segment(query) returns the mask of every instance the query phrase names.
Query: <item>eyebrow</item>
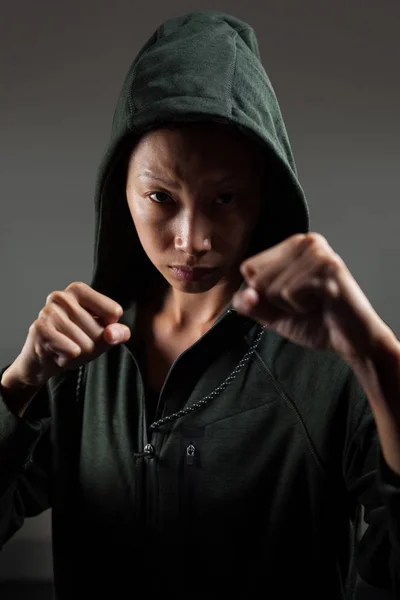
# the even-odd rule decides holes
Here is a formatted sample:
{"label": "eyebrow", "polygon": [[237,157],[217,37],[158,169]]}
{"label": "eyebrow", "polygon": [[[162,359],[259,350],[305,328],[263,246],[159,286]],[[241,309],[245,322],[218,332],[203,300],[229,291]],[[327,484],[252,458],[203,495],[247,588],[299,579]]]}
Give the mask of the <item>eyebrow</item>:
{"label": "eyebrow", "polygon": [[[178,188],[179,186],[174,180],[166,179],[156,174],[149,170],[146,170],[138,175],[138,178],[149,179],[155,180],[160,182],[167,186]],[[223,183],[227,181],[232,181],[237,179],[237,175],[233,174],[227,174],[223,176],[217,181],[213,183],[219,184]]]}
{"label": "eyebrow", "polygon": [[178,185],[173,181],[159,176],[149,170],[145,170],[145,171],[139,174],[137,178],[144,178],[159,181],[165,185],[172,187],[178,187]]}

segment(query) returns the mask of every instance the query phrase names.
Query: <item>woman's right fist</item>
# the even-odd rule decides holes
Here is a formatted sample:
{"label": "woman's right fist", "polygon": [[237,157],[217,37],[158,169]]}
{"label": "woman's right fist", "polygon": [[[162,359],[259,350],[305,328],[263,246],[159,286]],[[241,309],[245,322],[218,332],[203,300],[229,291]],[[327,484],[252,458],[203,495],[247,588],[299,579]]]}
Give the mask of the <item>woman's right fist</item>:
{"label": "woman's right fist", "polygon": [[[53,376],[64,370],[71,370],[91,361],[115,345],[127,341],[131,334],[129,327],[117,323],[124,311],[120,305],[108,297],[98,292],[83,282],[72,282],[64,291],[52,291],[48,296],[45,305],[34,322],[30,326],[27,338],[21,352],[13,364],[17,369],[19,377],[25,385],[41,386]],[[114,334],[119,337],[114,339]]]}

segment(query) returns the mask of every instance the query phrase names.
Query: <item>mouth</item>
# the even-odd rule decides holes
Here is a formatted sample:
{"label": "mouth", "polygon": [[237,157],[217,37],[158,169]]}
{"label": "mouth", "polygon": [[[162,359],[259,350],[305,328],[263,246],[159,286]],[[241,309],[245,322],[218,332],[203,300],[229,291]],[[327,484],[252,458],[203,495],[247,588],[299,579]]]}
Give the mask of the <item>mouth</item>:
{"label": "mouth", "polygon": [[182,281],[199,281],[204,279],[210,276],[216,269],[215,267],[189,267],[182,265],[175,265],[169,267],[173,273],[174,277]]}

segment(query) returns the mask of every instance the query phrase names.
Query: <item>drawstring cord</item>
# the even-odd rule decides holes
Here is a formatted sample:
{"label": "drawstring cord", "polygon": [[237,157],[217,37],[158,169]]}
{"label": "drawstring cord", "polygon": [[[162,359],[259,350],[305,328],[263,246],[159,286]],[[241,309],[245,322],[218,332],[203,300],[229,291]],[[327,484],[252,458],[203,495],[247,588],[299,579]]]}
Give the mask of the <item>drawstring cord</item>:
{"label": "drawstring cord", "polygon": [[[266,328],[262,326],[261,331],[254,342],[235,368],[223,382],[209,394],[194,404],[162,418],[154,422],[149,427],[151,433],[165,424],[172,422],[193,412],[202,408],[213,400],[217,396],[235,379],[238,374],[248,362],[259,344]],[[84,366],[82,364],[79,368],[76,390],[76,402],[79,403],[82,383]],[[152,455],[151,449],[149,444],[149,448],[145,448],[143,453],[140,454],[147,457]]]}
{"label": "drawstring cord", "polygon": [[246,364],[254,353],[264,333],[265,327],[262,327],[261,331],[252,345],[229,376],[216,388],[209,394],[202,399],[190,406],[158,420],[154,422],[149,426],[149,430],[153,431],[165,424],[174,421],[203,407],[216,397],[218,395],[231,383]]}

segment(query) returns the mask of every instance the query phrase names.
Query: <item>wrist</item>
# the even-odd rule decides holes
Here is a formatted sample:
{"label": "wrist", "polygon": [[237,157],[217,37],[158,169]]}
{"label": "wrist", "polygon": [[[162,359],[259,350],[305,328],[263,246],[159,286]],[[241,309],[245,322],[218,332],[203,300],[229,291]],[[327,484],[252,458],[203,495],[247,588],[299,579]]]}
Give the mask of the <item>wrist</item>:
{"label": "wrist", "polygon": [[392,330],[385,323],[381,323],[381,327],[379,333],[375,333],[373,338],[358,349],[357,353],[352,354],[352,356],[343,357],[352,368],[360,372],[378,368],[380,369],[388,364],[392,365],[397,364],[400,356],[400,342]]}
{"label": "wrist", "polygon": [[4,402],[13,413],[19,416],[22,416],[32,400],[43,385],[37,384],[32,384],[25,382],[18,372],[18,367],[15,360],[4,372],[0,381],[0,390],[2,394]]}
{"label": "wrist", "polygon": [[393,416],[400,425],[400,405],[399,401],[400,385],[400,342],[390,329],[390,333],[382,336],[376,343],[365,351],[362,356],[355,357],[349,364],[360,382],[369,399],[372,408],[375,414],[379,413]]}

